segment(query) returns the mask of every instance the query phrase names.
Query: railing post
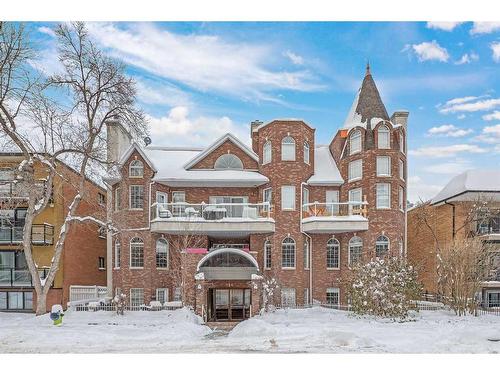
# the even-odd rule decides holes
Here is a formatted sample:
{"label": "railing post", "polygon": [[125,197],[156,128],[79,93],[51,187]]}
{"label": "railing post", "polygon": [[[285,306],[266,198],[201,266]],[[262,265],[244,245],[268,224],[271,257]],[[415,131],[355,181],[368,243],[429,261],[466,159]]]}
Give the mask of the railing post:
{"label": "railing post", "polygon": [[352,205],[349,201],[348,206],[348,216],[351,216],[352,214]]}

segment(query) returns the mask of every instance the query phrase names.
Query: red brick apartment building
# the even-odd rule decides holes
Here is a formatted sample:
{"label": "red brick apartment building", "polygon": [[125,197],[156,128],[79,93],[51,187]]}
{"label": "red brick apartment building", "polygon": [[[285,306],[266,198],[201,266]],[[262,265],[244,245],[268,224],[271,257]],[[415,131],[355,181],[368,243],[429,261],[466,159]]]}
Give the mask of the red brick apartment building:
{"label": "red brick apartment building", "polygon": [[303,120],[281,119],[265,123],[256,121],[251,124],[251,148],[229,133],[205,148],[195,148],[141,146],[131,141],[118,122],[108,123],[108,157],[119,166],[108,177],[108,198],[112,201],[110,214],[118,231],[108,241],[108,261],[113,264],[112,277],[108,277],[108,289],[126,295],[132,305],[147,304],[155,300],[160,302],[181,301],[209,320],[240,320],[260,310],[264,291],[274,285],[274,303],[285,305],[320,303],[339,304],[347,302],[340,280],[352,263],[391,253],[403,255],[405,247],[406,171],[406,134],[408,111],[399,111],[389,117],[368,67],[366,74],[345,122],[337,131],[329,145],[316,145],[314,128]]}

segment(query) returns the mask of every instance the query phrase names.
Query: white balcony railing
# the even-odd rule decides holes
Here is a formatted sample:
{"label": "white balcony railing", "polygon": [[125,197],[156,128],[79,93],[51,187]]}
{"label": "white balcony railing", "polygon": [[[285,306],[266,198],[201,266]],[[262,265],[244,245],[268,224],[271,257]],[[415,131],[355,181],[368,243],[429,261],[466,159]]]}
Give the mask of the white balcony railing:
{"label": "white balcony railing", "polygon": [[302,215],[302,219],[312,218],[316,217],[318,218],[322,218],[350,216],[361,216],[366,217],[366,210],[367,202],[348,201],[350,202],[339,202],[323,203],[317,202],[305,204],[303,206]]}

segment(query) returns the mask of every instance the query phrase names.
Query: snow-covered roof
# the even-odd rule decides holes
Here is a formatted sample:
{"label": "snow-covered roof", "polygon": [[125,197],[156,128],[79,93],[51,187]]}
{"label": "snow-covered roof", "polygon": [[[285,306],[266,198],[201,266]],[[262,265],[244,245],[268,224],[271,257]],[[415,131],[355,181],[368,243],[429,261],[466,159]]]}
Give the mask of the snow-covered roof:
{"label": "snow-covered roof", "polygon": [[499,193],[499,199],[500,197],[500,170],[475,169],[466,171],[452,178],[446,186],[431,200],[431,204],[437,204],[453,200],[458,201],[464,199],[464,194],[471,193],[485,193],[489,194],[494,193]]}
{"label": "snow-covered roof", "polygon": [[278,118],[262,124],[254,129],[253,128],[253,132],[257,132],[263,128],[274,122],[301,122],[303,123],[311,129],[314,130],[316,129],[313,127],[304,120],[303,119],[295,118]]}
{"label": "snow-covered roof", "polygon": [[310,185],[339,185],[344,183],[339,170],[334,159],[331,154],[328,146],[317,146],[314,150],[314,162],[315,166],[314,175],[309,178],[308,183]]}

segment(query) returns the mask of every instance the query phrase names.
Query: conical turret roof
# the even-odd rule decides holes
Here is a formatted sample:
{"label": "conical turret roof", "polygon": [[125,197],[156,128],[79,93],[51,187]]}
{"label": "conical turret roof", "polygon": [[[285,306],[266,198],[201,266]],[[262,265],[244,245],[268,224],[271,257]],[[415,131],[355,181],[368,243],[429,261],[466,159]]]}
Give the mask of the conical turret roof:
{"label": "conical turret roof", "polygon": [[371,74],[369,65],[367,64],[366,73],[361,86],[358,91],[350,111],[346,119],[342,128],[345,129],[349,129],[356,126],[366,127],[367,121],[368,119],[372,119],[371,123],[374,125],[381,120],[385,120],[389,121],[389,117],[386,109],[382,101],[378,90]]}

